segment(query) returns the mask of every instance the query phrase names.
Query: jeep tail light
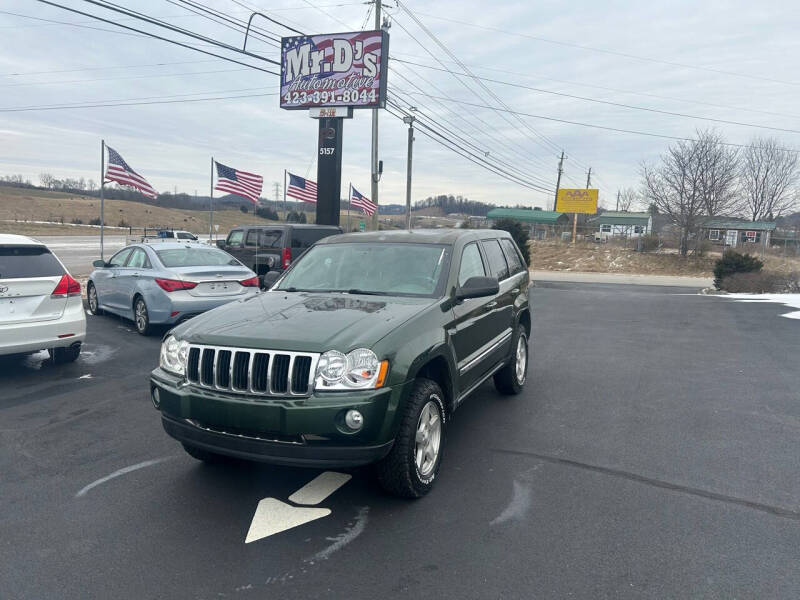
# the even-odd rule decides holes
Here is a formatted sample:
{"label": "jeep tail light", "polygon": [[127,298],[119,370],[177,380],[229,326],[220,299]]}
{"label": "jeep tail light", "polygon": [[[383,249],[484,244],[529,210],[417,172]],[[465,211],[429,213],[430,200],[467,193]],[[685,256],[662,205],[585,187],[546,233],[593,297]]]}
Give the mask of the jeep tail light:
{"label": "jeep tail light", "polygon": [[282,249],[282,269],[286,269],[290,266],[291,262],[291,250],[288,246]]}
{"label": "jeep tail light", "polygon": [[193,282],[159,278],[155,278],[155,281],[160,288],[167,292],[172,292],[182,290],[189,290],[194,288],[198,285]]}
{"label": "jeep tail light", "polygon": [[52,297],[59,297],[59,298],[71,296],[79,296],[81,293],[81,285],[68,274],[64,274],[51,294]]}
{"label": "jeep tail light", "polygon": [[241,286],[248,287],[258,287],[259,285],[259,281],[258,277],[253,277],[239,282]]}

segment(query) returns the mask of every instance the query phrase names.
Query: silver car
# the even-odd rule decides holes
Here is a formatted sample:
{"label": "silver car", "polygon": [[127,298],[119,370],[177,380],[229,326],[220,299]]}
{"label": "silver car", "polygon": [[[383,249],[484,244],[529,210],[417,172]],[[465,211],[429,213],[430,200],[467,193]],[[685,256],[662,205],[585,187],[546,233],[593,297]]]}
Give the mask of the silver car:
{"label": "silver car", "polygon": [[100,314],[105,311],[133,320],[139,333],[146,336],[154,324],[174,324],[229,302],[249,298],[259,293],[259,281],[255,273],[227,253],[217,248],[200,245],[166,241],[130,245],[119,251],[106,262],[97,259],[87,285],[87,298],[91,314]]}

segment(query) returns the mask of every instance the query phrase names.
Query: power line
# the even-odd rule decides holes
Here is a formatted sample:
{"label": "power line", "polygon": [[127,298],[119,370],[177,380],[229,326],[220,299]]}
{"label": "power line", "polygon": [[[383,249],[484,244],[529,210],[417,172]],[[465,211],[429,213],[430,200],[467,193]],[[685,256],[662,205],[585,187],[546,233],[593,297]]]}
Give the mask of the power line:
{"label": "power line", "polygon": [[22,76],[65,73],[100,70],[127,69],[150,67],[156,67],[177,65],[190,64],[199,64],[203,63],[216,62],[216,59],[207,59],[209,60],[189,61],[183,61],[159,63],[151,63],[131,65],[118,65],[103,67],[86,67],[71,69],[43,71],[36,71],[17,73],[10,73],[0,74],[0,76],[4,76],[8,77],[15,76]]}
{"label": "power line", "polygon": [[[681,137],[619,128],[550,117],[519,111],[513,111],[509,111],[521,116],[540,119],[574,125],[622,133],[626,133],[682,141],[698,141],[692,138]],[[428,95],[427,97],[433,97],[463,105],[492,110],[499,110],[495,107],[474,103],[466,101]],[[752,147],[750,145],[725,142],[720,142],[720,144],[728,146],[744,148]],[[800,150],[796,150],[783,148],[782,150],[790,152],[800,152]]]}
{"label": "power line", "polygon": [[[688,118],[724,124],[764,129],[788,133],[800,133],[800,130],[789,129],[708,117],[638,106],[581,96],[539,88],[531,86],[484,77],[477,77],[483,81],[533,91],[540,93],[552,95],[623,108],[649,112],[684,118]],[[432,66],[394,58],[395,61],[442,72],[448,72],[463,76],[473,76],[466,73],[458,73]]]}
{"label": "power line", "polygon": [[718,69],[636,55],[629,53],[593,47],[515,32],[469,22],[420,12],[419,14],[431,18],[467,26],[479,29],[551,44],[622,57],[635,60],[702,71],[731,76],[796,86],[800,83],[760,76],[734,72]]}
{"label": "power line", "polygon": [[63,80],[36,82],[25,82],[6,84],[0,84],[0,88],[28,86],[53,85],[61,85],[81,83],[88,83],[108,81],[145,79],[168,77],[184,77],[186,76],[240,72],[251,70],[247,68],[238,68],[236,69],[225,69],[205,71],[187,71],[175,73],[161,73],[140,75],[74,80]]}

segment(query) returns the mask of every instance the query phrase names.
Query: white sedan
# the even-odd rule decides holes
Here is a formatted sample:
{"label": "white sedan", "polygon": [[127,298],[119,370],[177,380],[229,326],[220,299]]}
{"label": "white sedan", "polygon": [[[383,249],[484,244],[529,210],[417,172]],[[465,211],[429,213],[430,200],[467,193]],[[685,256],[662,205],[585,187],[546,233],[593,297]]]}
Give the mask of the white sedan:
{"label": "white sedan", "polygon": [[54,362],[71,362],[78,358],[86,333],[86,318],[81,295],[81,286],[70,274],[58,258],[40,241],[21,235],[0,234],[0,355],[31,353],[47,349]]}

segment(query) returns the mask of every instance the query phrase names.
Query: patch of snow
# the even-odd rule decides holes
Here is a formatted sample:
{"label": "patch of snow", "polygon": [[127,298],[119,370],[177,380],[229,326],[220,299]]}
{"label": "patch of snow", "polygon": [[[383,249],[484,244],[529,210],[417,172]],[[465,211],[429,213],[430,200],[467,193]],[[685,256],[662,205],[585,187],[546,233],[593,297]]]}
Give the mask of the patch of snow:
{"label": "patch of snow", "polygon": [[797,310],[781,315],[783,317],[793,319],[800,319],[800,294],[757,294],[736,293],[718,297],[733,299],[740,302],[757,303],[778,303]]}

